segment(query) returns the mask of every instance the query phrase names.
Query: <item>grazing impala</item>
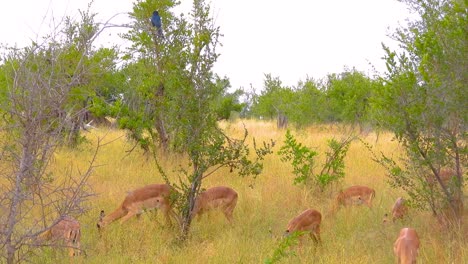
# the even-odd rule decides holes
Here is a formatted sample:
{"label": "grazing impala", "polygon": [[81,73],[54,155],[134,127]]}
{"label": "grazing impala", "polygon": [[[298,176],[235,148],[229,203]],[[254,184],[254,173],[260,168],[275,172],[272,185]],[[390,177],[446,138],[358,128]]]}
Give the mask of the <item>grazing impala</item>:
{"label": "grazing impala", "polygon": [[462,200],[463,198],[456,197],[452,197],[452,198],[449,203],[446,204],[442,206],[441,210],[436,216],[438,221],[440,225],[443,229],[447,228],[451,226],[458,226],[460,225],[463,218],[464,207],[463,204]]}
{"label": "grazing impala", "polygon": [[222,186],[216,186],[218,187],[213,187],[201,193],[197,196],[192,213],[193,218],[198,215],[198,220],[200,220],[202,214],[207,211],[214,209],[220,209],[224,214],[230,223],[234,220],[232,215],[237,203],[238,195],[236,191],[231,188]]}
{"label": "grazing impala", "polygon": [[[445,168],[439,171],[439,177],[444,185],[446,186],[451,183],[453,177],[456,177],[456,173],[454,170]],[[430,175],[426,177],[427,183],[431,186],[435,186],[433,185],[438,184],[438,182],[435,176],[431,173],[428,174]]]}
{"label": "grazing impala", "polygon": [[393,223],[396,219],[401,219],[405,217],[408,211],[408,209],[406,205],[406,200],[401,197],[398,197],[392,209],[392,219]]}
{"label": "grazing impala", "polygon": [[[406,201],[404,198],[400,197],[395,201],[395,202],[392,209],[392,222],[395,222],[395,220],[400,219],[402,219],[407,215],[408,209],[406,205]],[[388,221],[388,214],[385,214],[384,216],[383,223],[387,223]]]}
{"label": "grazing impala", "polygon": [[398,263],[405,264],[412,264],[416,263],[416,259],[418,254],[420,243],[418,235],[414,229],[410,228],[401,229],[398,237],[394,244],[394,253],[397,257]]}
{"label": "grazing impala", "polygon": [[[307,209],[299,215],[294,218],[288,223],[287,230],[285,231],[285,235],[289,235],[296,231],[307,231],[314,242],[317,243],[321,242],[320,233],[320,226],[322,217],[321,213],[316,210],[312,209]],[[299,242],[302,243],[302,241]]]}
{"label": "grazing impala", "polygon": [[106,216],[105,215],[103,209],[101,212],[100,219],[96,226],[101,229],[119,218],[121,223],[136,215],[140,215],[144,210],[151,209],[161,209],[169,225],[171,225],[171,216],[179,220],[176,214],[172,209],[170,201],[170,195],[173,190],[168,184],[151,184],[130,192],[125,198],[121,205],[113,212]]}
{"label": "grazing impala", "polygon": [[341,191],[337,196],[335,202],[334,211],[336,211],[341,205],[345,206],[354,205],[359,205],[365,203],[368,207],[372,208],[372,200],[375,196],[375,190],[371,188],[364,186],[353,186]]}
{"label": "grazing impala", "polygon": [[74,218],[70,216],[65,216],[49,229],[38,236],[38,241],[51,241],[53,244],[66,242],[64,243],[69,250],[69,255],[74,256],[79,255],[80,251],[80,244],[81,234],[80,223]]}

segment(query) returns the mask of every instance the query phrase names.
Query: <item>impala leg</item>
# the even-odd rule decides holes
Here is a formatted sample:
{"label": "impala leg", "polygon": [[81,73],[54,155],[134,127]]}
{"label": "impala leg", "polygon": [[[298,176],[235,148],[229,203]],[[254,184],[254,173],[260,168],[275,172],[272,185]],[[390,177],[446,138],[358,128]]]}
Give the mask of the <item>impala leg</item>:
{"label": "impala leg", "polygon": [[72,238],[72,243],[75,257],[76,256],[81,255],[81,249],[80,245],[81,237],[81,230],[77,230],[74,232],[74,236]]}
{"label": "impala leg", "polygon": [[320,228],[318,225],[315,229],[314,234],[315,240],[319,245],[321,242],[320,232]]}
{"label": "impala leg", "polygon": [[233,224],[234,220],[233,222],[233,213],[236,203],[233,203],[224,210],[224,213],[226,217],[231,224]]}
{"label": "impala leg", "polygon": [[199,211],[195,216],[195,217],[197,220],[197,222],[200,222],[203,214],[203,210],[199,210]]}
{"label": "impala leg", "polygon": [[76,252],[78,252],[74,255],[81,255],[81,251],[80,242],[77,242],[76,245],[76,250],[77,248]]}
{"label": "impala leg", "polygon": [[302,253],[303,244],[303,241],[304,237],[302,234],[298,239],[299,243],[298,244],[299,249]]}
{"label": "impala leg", "polygon": [[316,244],[318,243],[318,240],[316,234],[312,231],[308,233],[310,234],[309,235],[312,241]]}
{"label": "impala leg", "polygon": [[179,215],[171,208],[169,211],[169,213],[176,221],[177,225],[181,226],[181,220]]}
{"label": "impala leg", "polygon": [[158,212],[157,208],[156,210],[151,210],[152,214],[152,217],[153,219],[157,219]]}
{"label": "impala leg", "polygon": [[73,248],[71,247],[69,247],[69,256],[71,257],[75,256],[75,253]]}
{"label": "impala leg", "polygon": [[172,227],[172,221],[170,217],[170,208],[164,208],[163,210],[165,211],[163,212],[165,217],[166,224],[170,227]]}
{"label": "impala leg", "polygon": [[130,218],[134,216],[135,214],[136,216],[136,212],[133,212],[129,211],[120,221],[121,224],[128,220]]}
{"label": "impala leg", "polygon": [[367,204],[369,208],[372,208],[372,205],[373,195],[370,195],[369,200],[368,198]]}
{"label": "impala leg", "polygon": [[66,241],[66,245],[68,249],[69,255],[71,257],[72,257],[76,255],[75,252],[75,248],[72,241],[72,238],[67,238]]}
{"label": "impala leg", "polygon": [[225,211],[224,214],[227,219],[231,225],[232,223],[233,225],[233,217],[232,213],[233,215],[232,211]]}

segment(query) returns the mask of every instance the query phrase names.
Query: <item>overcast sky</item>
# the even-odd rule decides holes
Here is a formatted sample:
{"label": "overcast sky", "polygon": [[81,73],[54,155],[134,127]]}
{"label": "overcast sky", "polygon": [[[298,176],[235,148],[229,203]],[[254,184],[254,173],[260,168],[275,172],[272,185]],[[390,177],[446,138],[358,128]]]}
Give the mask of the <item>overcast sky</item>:
{"label": "overcast sky", "polygon": [[[245,87],[249,88],[251,83],[257,90],[263,87],[264,74],[268,73],[280,77],[284,85],[292,86],[307,77],[320,78],[324,77],[329,73],[341,73],[345,67],[354,67],[369,75],[373,75],[373,68],[380,72],[384,71],[385,65],[381,58],[384,54],[381,45],[382,41],[393,47],[397,47],[387,35],[408,17],[406,7],[395,0],[291,0],[287,1],[271,0],[211,0],[212,14],[224,35],[221,41],[223,45],[219,50],[221,54],[215,69],[218,74],[229,77],[233,88]],[[44,34],[50,32],[53,25],[51,17],[60,18],[66,15],[78,18],[78,9],[86,9],[88,0],[14,0],[0,3],[0,43],[24,45]],[[115,14],[130,12],[132,7],[132,0],[95,0],[92,10],[98,14],[97,21],[104,22]],[[106,31],[98,40],[101,45],[122,44],[115,31]],[[125,23],[129,21],[126,13],[113,18],[113,23]],[[181,0],[183,7],[179,10],[188,10],[191,1]]]}

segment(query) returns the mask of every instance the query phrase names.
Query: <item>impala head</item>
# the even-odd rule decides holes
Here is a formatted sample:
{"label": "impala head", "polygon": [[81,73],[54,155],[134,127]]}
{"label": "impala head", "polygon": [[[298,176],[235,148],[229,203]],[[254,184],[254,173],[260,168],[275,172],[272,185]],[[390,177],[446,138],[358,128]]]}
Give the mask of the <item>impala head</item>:
{"label": "impala head", "polygon": [[164,204],[165,201],[164,198],[158,197],[156,200],[156,208],[161,208]]}
{"label": "impala head", "polygon": [[388,222],[388,214],[386,213],[385,212],[384,217],[382,223],[385,224],[389,223]]}
{"label": "impala head", "polygon": [[364,202],[361,196],[358,196],[357,203],[359,205],[363,204]]}
{"label": "impala head", "polygon": [[278,239],[278,236],[274,233],[272,228],[270,226],[268,229],[268,232],[271,238]]}
{"label": "impala head", "polygon": [[102,227],[103,228],[105,224],[104,225],[103,218],[105,217],[105,213],[104,210],[101,210],[99,220],[97,224],[97,227],[100,231]]}
{"label": "impala head", "polygon": [[294,234],[298,234],[301,235],[305,232],[304,231],[300,231],[296,230],[297,231],[292,231],[288,229],[283,233],[283,237],[286,238]]}

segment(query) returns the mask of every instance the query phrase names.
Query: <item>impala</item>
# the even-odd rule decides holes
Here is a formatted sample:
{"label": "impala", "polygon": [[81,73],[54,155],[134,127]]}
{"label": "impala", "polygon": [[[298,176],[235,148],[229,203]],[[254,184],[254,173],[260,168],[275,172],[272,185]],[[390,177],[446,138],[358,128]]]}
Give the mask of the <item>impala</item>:
{"label": "impala", "polygon": [[221,210],[230,223],[234,222],[233,221],[233,217],[232,215],[237,203],[238,195],[236,191],[231,188],[222,186],[216,186],[218,187],[213,187],[205,191],[200,193],[197,197],[195,201],[194,207],[192,211],[192,217],[198,216],[198,220],[200,220],[202,214],[210,210],[217,209]]}
{"label": "impala", "polygon": [[126,221],[130,218],[136,215],[140,215],[144,210],[157,209],[162,210],[168,224],[171,225],[171,216],[178,220],[180,219],[172,209],[170,198],[171,192],[174,190],[168,184],[151,184],[135,190],[128,193],[121,205],[113,212],[106,216],[103,209],[101,212],[100,219],[96,226],[100,229],[117,220],[120,219],[120,224]]}
{"label": "impala", "polygon": [[405,264],[412,264],[416,263],[416,259],[418,254],[420,243],[418,235],[414,229],[410,228],[401,229],[398,237],[395,242],[393,247],[398,263]]}
{"label": "impala", "polygon": [[436,216],[439,223],[442,228],[446,228],[451,226],[454,225],[456,226],[461,224],[461,219],[462,221],[463,217],[464,208],[462,200],[458,197],[452,197],[451,201],[450,202],[443,205],[440,211]]}
{"label": "impala", "polygon": [[[320,226],[322,218],[321,213],[316,210],[312,209],[307,209],[299,215],[289,221],[285,235],[289,235],[296,231],[304,231],[308,232],[312,240],[316,243],[321,242],[320,233]],[[302,241],[299,242],[302,243]]]}
{"label": "impala", "polygon": [[[396,222],[394,221],[398,219],[402,219],[407,215],[408,209],[408,208],[406,205],[406,201],[404,198],[400,197],[398,197],[394,204],[392,208],[392,222]],[[384,216],[383,223],[387,223],[388,221],[388,216],[387,212]]]}
{"label": "impala", "polygon": [[[455,186],[458,181],[457,177],[457,173],[454,170],[445,168],[439,171],[439,176],[440,180],[448,190],[450,190]],[[439,182],[436,178],[434,174],[429,174],[429,175],[426,179],[427,183],[429,187],[434,188],[435,186],[442,187],[440,186],[439,186]]]}
{"label": "impala", "polygon": [[49,229],[39,235],[38,238],[39,241],[51,241],[53,244],[66,242],[64,243],[69,250],[69,255],[72,256],[79,255],[80,251],[80,244],[81,234],[80,223],[74,218],[70,216],[65,216]]}
{"label": "impala", "polygon": [[408,209],[406,205],[406,200],[401,197],[398,197],[392,209],[392,219],[393,223],[396,219],[400,219],[404,218],[408,211]]}
{"label": "impala", "polygon": [[[439,177],[442,182],[444,185],[445,186],[449,188],[452,183],[453,176],[454,177],[456,177],[456,173],[454,170],[445,168],[439,171]],[[428,184],[431,186],[438,184],[438,182],[434,175],[432,174],[431,173],[427,179]]]}
{"label": "impala", "polygon": [[372,206],[372,200],[375,196],[375,190],[371,188],[364,186],[353,186],[341,191],[337,196],[335,202],[334,211],[336,211],[341,205],[345,206],[354,205],[359,205],[365,203],[370,209]]}

